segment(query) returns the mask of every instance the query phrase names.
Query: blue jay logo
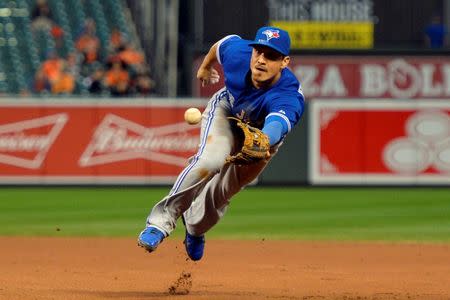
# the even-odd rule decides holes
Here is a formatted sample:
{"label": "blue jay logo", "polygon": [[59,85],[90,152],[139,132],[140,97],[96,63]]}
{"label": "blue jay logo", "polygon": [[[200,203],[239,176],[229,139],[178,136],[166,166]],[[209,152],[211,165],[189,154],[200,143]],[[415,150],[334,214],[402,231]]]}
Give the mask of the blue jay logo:
{"label": "blue jay logo", "polygon": [[279,30],[274,30],[268,29],[264,31],[263,30],[262,34],[266,35],[267,39],[267,41],[268,41],[273,38],[278,38],[280,37],[279,32]]}

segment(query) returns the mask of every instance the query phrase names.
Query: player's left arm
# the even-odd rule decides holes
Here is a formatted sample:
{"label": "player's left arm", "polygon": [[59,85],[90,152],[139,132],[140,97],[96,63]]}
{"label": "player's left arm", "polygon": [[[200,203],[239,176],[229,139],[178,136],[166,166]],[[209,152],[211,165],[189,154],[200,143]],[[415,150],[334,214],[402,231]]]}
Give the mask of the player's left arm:
{"label": "player's left arm", "polygon": [[278,143],[281,139],[287,132],[286,126],[283,126],[283,122],[279,120],[279,119],[275,117],[271,117],[270,120],[266,119],[265,124],[262,130],[262,132],[268,136],[270,144],[270,146],[272,146]]}
{"label": "player's left arm", "polygon": [[297,97],[293,98],[285,98],[281,99],[279,98],[274,101],[275,105],[272,106],[268,115],[266,116],[264,125],[262,131],[269,137],[270,145],[272,146],[280,142],[282,138],[288,134],[291,130],[298,122],[303,112],[303,101],[298,101]]}

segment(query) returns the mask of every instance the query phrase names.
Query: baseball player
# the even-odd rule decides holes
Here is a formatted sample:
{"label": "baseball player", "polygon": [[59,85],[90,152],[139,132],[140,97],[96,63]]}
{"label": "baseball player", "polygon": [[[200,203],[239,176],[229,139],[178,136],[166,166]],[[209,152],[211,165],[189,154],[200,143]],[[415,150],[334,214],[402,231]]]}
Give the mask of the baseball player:
{"label": "baseball player", "polygon": [[216,224],[224,215],[232,197],[261,173],[269,161],[276,153],[284,138],[300,119],[303,112],[304,100],[300,84],[293,73],[287,68],[289,63],[290,37],[286,31],[273,27],[259,28],[254,41],[245,40],[236,35],[227,36],[215,43],[209,50],[197,72],[197,77],[204,85],[217,83],[219,79],[218,71],[211,67],[216,62],[220,63],[223,69],[225,80],[225,87],[219,90],[210,100],[202,115],[199,150],[178,177],[169,194],[154,206],[147,220],[147,226],[138,236],[138,244],[151,253],[174,229],[178,218],[182,217],[186,230],[184,243],[188,256],[193,260],[200,260],[203,256],[206,232]]}

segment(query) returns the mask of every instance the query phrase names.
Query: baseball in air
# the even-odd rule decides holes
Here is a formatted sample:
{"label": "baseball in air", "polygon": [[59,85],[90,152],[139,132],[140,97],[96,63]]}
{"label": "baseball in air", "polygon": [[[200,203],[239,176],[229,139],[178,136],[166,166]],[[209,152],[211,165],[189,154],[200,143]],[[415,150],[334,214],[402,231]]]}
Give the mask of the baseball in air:
{"label": "baseball in air", "polygon": [[184,118],[187,123],[192,125],[195,124],[199,123],[202,117],[202,115],[199,109],[195,108],[190,108],[186,110],[184,114]]}

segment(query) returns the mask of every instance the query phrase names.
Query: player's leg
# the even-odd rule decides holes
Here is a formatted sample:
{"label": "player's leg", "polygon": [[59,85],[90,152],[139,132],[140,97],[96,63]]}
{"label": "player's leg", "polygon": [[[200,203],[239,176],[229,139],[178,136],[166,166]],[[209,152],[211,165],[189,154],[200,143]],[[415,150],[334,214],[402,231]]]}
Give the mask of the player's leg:
{"label": "player's leg", "polygon": [[[150,214],[147,219],[147,227],[141,234],[138,240],[140,244],[150,251],[154,250],[162,239],[160,235],[156,236],[151,231],[155,229],[163,234],[163,238],[170,234],[176,226],[176,221],[191,204],[193,199],[197,196],[199,192],[206,184],[220,169],[231,150],[234,141],[228,121],[229,111],[228,92],[221,90],[213,96],[203,114],[199,148],[197,154],[191,158],[189,165],[181,172],[169,194],[154,206]],[[149,235],[151,242],[147,243],[140,241]]]}
{"label": "player's leg", "polygon": [[190,207],[183,215],[186,228],[185,246],[188,256],[193,260],[199,260],[203,257],[205,242],[205,238],[204,234],[218,222],[222,218],[225,213],[231,198],[245,186],[254,180],[262,171],[268,163],[263,161],[259,163],[247,166],[237,166],[233,164],[228,164],[223,167],[220,172],[214,175],[207,183]]}
{"label": "player's leg", "polygon": [[[193,202],[189,209],[183,214],[186,228],[186,234],[185,243],[186,251],[189,257],[194,260],[200,260],[203,256],[205,240],[204,234],[218,222],[224,215],[232,197],[247,185],[253,181],[264,169],[267,165],[269,161],[262,161],[254,164],[243,166],[237,166],[233,164],[227,164],[207,182],[205,186]],[[277,149],[274,149],[272,156],[276,153]]]}
{"label": "player's leg", "polygon": [[172,188],[169,195],[173,195],[179,192],[189,188],[196,184],[204,178],[210,175],[218,172],[225,162],[225,160],[230,153],[233,146],[234,140],[228,119],[230,115],[230,105],[228,100],[229,94],[224,88],[213,96],[209,102],[202,116],[202,121],[199,146],[198,151],[195,156],[190,159],[189,164],[179,175]]}
{"label": "player's leg", "polygon": [[266,160],[260,162],[243,166],[239,166],[232,164],[228,164],[223,167],[220,172],[213,177],[205,186],[193,202],[189,209],[184,214],[184,218],[186,227],[189,233],[196,236],[203,235],[222,218],[232,197],[255,179],[263,171],[267,164]]}
{"label": "player's leg", "polygon": [[191,158],[189,165],[180,173],[169,194],[154,207],[147,220],[147,225],[153,225],[168,234],[175,228],[176,221],[186,209],[187,210],[198,193],[212,176],[220,170],[229,154],[234,143],[234,138],[227,118],[229,115],[229,105],[227,92],[221,90],[210,100],[203,114],[200,142],[197,154]]}

